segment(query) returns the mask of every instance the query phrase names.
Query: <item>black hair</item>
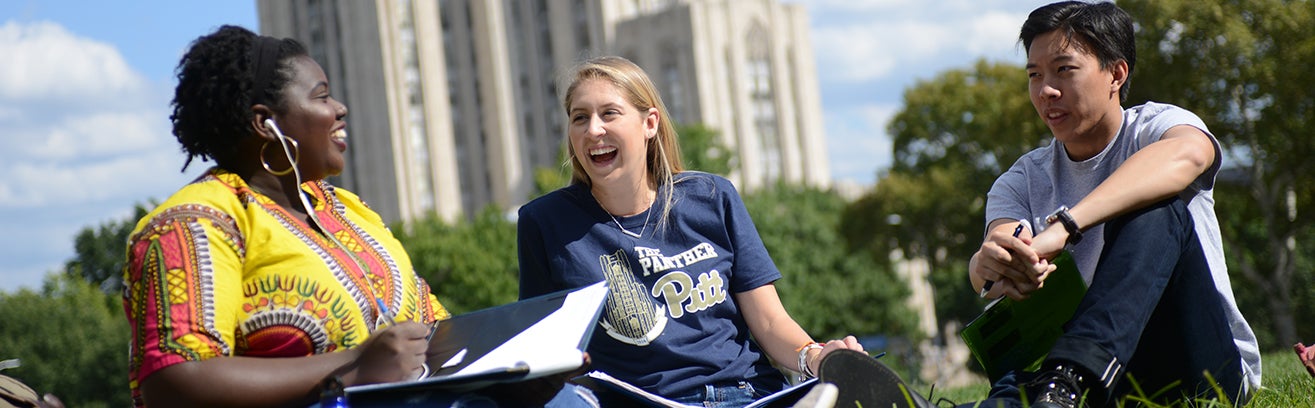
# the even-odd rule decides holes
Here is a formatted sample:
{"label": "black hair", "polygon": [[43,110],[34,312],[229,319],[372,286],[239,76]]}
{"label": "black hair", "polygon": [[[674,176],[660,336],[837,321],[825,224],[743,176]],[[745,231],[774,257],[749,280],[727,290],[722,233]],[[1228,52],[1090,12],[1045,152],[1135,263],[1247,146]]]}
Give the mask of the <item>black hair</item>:
{"label": "black hair", "polygon": [[1064,1],[1043,6],[1031,12],[1021,28],[1020,37],[1025,52],[1029,52],[1034,37],[1060,29],[1067,40],[1078,40],[1070,43],[1095,55],[1102,69],[1108,69],[1121,59],[1127,62],[1129,80],[1125,80],[1120,89],[1120,100],[1126,99],[1136,58],[1136,53],[1133,23],[1129,14],[1111,2],[1090,3],[1079,1]]}
{"label": "black hair", "polygon": [[290,80],[292,75],[291,58],[308,55],[306,48],[294,39],[276,39],[276,67],[262,89],[255,89],[258,53],[252,51],[262,37],[240,26],[224,25],[211,34],[200,37],[193,41],[176,69],[178,83],[172,103],[173,112],[170,116],[174,134],[187,156],[183,171],[196,158],[206,161],[213,158],[221,167],[231,162],[236,154],[239,141],[253,134],[249,124],[253,114],[250,107],[258,103],[265,103],[277,111],[283,102],[281,91]]}

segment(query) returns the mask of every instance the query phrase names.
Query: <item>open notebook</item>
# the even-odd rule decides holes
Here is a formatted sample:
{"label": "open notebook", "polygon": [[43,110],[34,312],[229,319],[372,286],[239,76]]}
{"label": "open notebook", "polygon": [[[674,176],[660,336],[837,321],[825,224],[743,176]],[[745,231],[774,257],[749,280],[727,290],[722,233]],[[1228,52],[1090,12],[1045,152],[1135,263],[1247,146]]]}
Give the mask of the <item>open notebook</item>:
{"label": "open notebook", "polygon": [[607,293],[605,281],[581,288],[557,292],[456,316],[440,323],[431,338],[427,358],[428,374],[417,380],[347,387],[348,397],[380,392],[396,392],[408,390],[435,389],[465,391],[500,382],[520,381],[577,369],[583,365],[582,356],[601,312]]}
{"label": "open notebook", "polygon": [[965,326],[960,335],[992,381],[999,379],[1005,373],[1012,370],[1035,370],[1063,332],[1063,326],[1072,317],[1085,293],[1087,287],[1070,254],[1065,251],[1051,261],[1058,267],[1046,280],[1042,288],[1035,291],[1027,300],[1015,301],[1006,297],[1001,297],[989,303],[981,314]]}

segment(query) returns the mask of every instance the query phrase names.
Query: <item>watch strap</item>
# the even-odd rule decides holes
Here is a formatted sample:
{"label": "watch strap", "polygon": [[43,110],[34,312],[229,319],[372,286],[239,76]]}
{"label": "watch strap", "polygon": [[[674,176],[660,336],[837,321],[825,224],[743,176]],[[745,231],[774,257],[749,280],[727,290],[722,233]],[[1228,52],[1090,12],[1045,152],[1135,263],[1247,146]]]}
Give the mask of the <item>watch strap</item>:
{"label": "watch strap", "polygon": [[1076,245],[1082,240],[1082,233],[1076,222],[1069,212],[1068,206],[1061,206],[1045,219],[1048,224],[1059,222],[1069,234],[1068,238],[1066,242],[1071,245]]}

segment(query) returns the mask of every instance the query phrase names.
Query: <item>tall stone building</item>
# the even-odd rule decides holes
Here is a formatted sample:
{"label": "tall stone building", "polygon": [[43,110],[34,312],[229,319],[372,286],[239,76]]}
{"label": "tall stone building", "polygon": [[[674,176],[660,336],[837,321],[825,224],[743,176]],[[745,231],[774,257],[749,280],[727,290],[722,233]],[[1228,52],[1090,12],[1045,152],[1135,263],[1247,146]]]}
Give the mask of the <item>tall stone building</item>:
{"label": "tall stone building", "polygon": [[560,166],[565,120],[557,87],[560,75],[583,57],[616,54],[633,60],[651,75],[676,123],[701,123],[721,132],[722,142],[735,152],[740,170],[730,176],[744,191],[779,180],[827,187],[830,181],[818,89],[806,14],[802,6],[761,0],[257,0],[261,33],[306,42],[312,56],[324,66],[335,95],[350,108],[348,167],[337,183],[360,194],[389,222],[436,212],[447,220],[471,214],[491,204],[510,210],[531,199],[535,168]]}

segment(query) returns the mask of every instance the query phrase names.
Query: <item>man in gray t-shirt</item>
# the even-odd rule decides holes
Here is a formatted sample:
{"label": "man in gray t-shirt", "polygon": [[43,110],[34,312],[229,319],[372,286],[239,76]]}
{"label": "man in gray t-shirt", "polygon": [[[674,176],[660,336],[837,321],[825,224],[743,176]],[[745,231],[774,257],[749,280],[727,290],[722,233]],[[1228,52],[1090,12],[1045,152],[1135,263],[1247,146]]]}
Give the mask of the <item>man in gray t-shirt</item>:
{"label": "man in gray t-shirt", "polygon": [[1236,306],[1225,265],[1218,224],[1213,208],[1213,183],[1222,161],[1218,142],[1196,115],[1172,105],[1149,103],[1124,110],[1122,106],[1135,60],[1131,17],[1112,3],[1062,2],[1033,10],[1019,34],[1028,55],[1029,92],[1033,105],[1055,137],[1051,145],[1027,153],[997,179],[987,196],[987,233],[980,250],[972,256],[969,269],[971,283],[986,296],[1022,299],[1038,288],[1054,267],[1048,261],[1066,249],[1072,253],[1090,289],[1038,373],[1010,373],[997,380],[989,398],[1013,406],[1021,405],[1020,386],[1034,407],[1093,405],[1113,404],[1135,384],[1150,395],[1165,389],[1164,399],[1213,395],[1210,381],[1220,386],[1232,401],[1245,401],[1260,384],[1260,359],[1255,336]]}

